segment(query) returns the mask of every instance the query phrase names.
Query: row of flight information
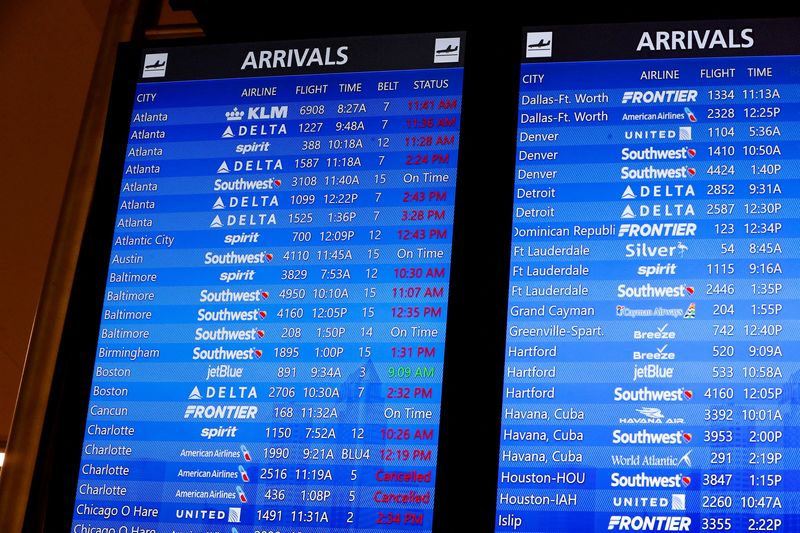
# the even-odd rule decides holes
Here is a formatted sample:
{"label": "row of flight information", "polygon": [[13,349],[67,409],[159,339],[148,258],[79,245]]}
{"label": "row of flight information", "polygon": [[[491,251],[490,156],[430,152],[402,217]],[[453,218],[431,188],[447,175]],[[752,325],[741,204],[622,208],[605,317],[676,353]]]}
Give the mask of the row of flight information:
{"label": "row of flight information", "polygon": [[[617,531],[795,531],[800,528],[797,348],[800,185],[800,52],[788,42],[799,29],[795,20],[526,28],[521,34],[516,132],[503,174],[474,166],[459,147],[470,135],[470,114],[488,113],[469,92],[468,34],[459,32],[148,49],[141,53],[124,151],[117,174],[99,178],[120,183],[94,353],[80,354],[94,361],[69,531],[80,533],[212,533],[433,532],[436,507],[450,488],[439,457],[468,449],[470,444],[442,445],[459,432],[441,434],[454,403],[442,404],[443,392],[459,389],[451,369],[491,359],[503,375],[488,379],[485,394],[498,398],[495,455],[465,459],[497,464],[494,531],[529,533]],[[453,319],[451,284],[483,238],[504,242],[508,270],[505,338],[491,354],[470,351],[469,331]],[[473,216],[477,206],[457,204],[457,193],[482,180],[514,193],[502,211],[489,208],[486,235],[459,240],[460,219]],[[453,254],[454,243],[465,242],[465,253]],[[496,426],[476,418],[475,428]]]}

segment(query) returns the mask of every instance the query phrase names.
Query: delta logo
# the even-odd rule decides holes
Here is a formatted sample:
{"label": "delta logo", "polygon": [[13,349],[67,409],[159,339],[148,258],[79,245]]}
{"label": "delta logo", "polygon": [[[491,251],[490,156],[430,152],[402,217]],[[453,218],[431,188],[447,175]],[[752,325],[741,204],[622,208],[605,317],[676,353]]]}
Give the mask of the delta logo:
{"label": "delta logo", "polygon": [[666,203],[664,204],[641,204],[637,209],[633,209],[630,204],[626,205],[620,216],[621,219],[631,219],[639,217],[670,217],[693,216],[696,214],[692,204],[676,203]]}

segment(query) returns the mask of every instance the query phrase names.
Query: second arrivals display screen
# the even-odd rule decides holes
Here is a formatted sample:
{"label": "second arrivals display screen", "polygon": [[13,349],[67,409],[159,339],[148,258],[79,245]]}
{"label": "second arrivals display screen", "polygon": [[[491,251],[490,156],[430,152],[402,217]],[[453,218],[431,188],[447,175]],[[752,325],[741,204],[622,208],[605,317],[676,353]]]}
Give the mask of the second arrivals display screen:
{"label": "second arrivals display screen", "polygon": [[789,21],[734,22],[538,28],[525,31],[520,83],[512,243],[496,524],[496,531],[543,532],[642,531],[797,531],[800,526],[797,495],[798,397],[798,186],[800,62],[796,47],[797,24]]}
{"label": "second arrivals display screen", "polygon": [[105,293],[71,531],[226,532],[431,531],[433,508],[461,105],[463,35],[444,34],[157,49],[143,52],[130,127]]}
{"label": "second arrivals display screen", "polygon": [[96,195],[68,314],[48,416],[55,421],[40,469],[63,464],[62,472],[36,480],[32,494],[51,494],[42,530],[84,533],[199,533],[448,532],[590,533],[604,531],[787,532],[800,531],[798,458],[800,206],[800,21],[783,19],[539,27],[471,29],[470,46],[495,55],[472,54],[465,72],[466,33],[412,34],[260,43],[122,46]]}

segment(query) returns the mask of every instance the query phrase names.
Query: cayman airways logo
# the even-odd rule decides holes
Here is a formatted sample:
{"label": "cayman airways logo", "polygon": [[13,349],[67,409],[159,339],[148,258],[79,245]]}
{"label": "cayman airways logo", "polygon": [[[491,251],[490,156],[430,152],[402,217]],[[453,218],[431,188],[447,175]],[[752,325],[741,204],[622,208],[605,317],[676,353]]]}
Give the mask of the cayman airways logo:
{"label": "cayman airways logo", "polygon": [[715,30],[659,31],[653,33],[645,32],[641,35],[636,52],[646,51],[707,49],[722,48],[727,49],[750,48],[754,46],[753,28],[744,28],[737,33],[734,29],[723,30],[719,29]]}

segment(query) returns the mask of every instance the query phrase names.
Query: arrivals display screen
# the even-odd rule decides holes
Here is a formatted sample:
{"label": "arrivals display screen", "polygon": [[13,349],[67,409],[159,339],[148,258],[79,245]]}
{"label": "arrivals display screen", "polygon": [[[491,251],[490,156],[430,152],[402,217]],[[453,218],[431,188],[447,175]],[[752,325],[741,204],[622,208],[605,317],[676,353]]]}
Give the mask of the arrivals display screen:
{"label": "arrivals display screen", "polygon": [[71,531],[226,532],[430,531],[432,522],[459,139],[464,35],[454,33],[148,49],[141,54],[120,187],[77,482]]}
{"label": "arrivals display screen", "polygon": [[798,527],[797,475],[798,419],[798,181],[800,78],[796,20],[531,28],[523,31],[522,44],[508,314],[495,531],[529,532],[658,531],[796,531]]}

